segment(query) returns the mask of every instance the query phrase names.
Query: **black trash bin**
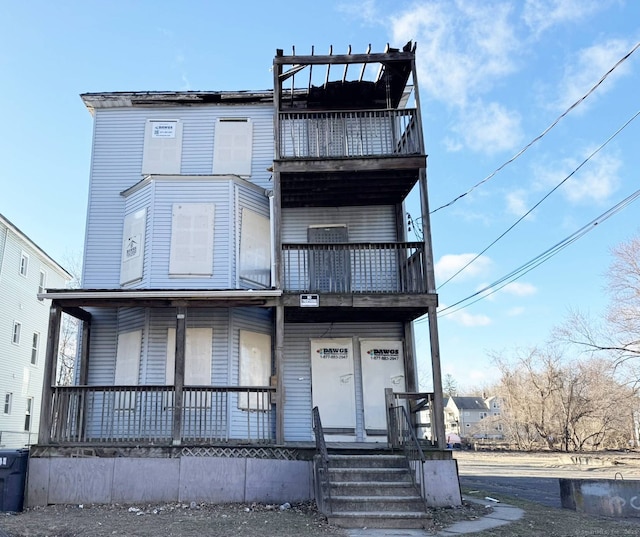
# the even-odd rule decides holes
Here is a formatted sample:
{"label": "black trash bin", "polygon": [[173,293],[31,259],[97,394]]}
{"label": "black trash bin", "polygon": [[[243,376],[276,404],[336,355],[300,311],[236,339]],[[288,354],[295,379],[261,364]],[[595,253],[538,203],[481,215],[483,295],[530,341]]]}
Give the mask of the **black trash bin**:
{"label": "black trash bin", "polygon": [[29,450],[27,449],[19,449],[17,450],[0,450],[0,511],[11,512],[23,511],[23,505]]}

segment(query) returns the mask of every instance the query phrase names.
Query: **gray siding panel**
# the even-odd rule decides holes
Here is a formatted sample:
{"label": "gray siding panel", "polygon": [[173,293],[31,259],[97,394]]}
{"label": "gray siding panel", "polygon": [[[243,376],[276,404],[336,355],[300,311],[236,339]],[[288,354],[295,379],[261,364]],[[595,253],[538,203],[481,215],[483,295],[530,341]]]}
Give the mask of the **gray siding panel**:
{"label": "gray siding panel", "polygon": [[[310,340],[317,338],[380,338],[403,339],[404,335],[402,323],[336,323],[328,324],[289,323],[285,325],[284,350],[283,379],[285,393],[284,416],[284,432],[286,441],[309,441],[313,439],[312,418]],[[356,402],[362,401],[362,387],[359,361],[354,359],[355,375]],[[356,409],[356,427],[362,428],[362,412],[358,402]]]}
{"label": "gray siding panel", "polygon": [[251,181],[263,188],[271,188],[270,173],[266,170],[273,162],[273,109],[268,103],[264,105],[238,106],[219,105],[157,109],[134,108],[120,109],[98,109],[95,114],[93,150],[87,219],[87,229],[83,275],[83,288],[118,288],[122,231],[125,212],[125,200],[120,193],[141,181],[141,175],[145,125],[148,119],[180,119],[183,123],[183,140],[181,170],[182,175],[208,175],[212,174],[213,160],[214,126],[218,117],[248,117],[252,120],[254,142]]}
{"label": "gray siding panel", "polygon": [[363,207],[320,207],[288,208],[282,210],[282,243],[308,243],[307,230],[309,226],[316,225],[347,224],[349,242],[396,242],[395,208],[391,206],[365,206]]}

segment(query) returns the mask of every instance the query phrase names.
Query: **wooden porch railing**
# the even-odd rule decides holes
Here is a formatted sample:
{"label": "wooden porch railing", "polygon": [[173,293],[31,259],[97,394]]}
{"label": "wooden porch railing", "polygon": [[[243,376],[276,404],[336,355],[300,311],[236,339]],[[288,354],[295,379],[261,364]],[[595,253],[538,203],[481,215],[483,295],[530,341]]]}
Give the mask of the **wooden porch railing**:
{"label": "wooden porch railing", "polygon": [[417,126],[415,109],[405,109],[401,110],[388,109],[384,110],[303,111],[279,113],[280,159],[311,158],[380,157],[419,154],[421,150],[419,130]]}
{"label": "wooden porch railing", "polygon": [[[386,408],[397,407],[403,406],[407,411],[409,422],[419,441],[423,446],[431,448],[437,446],[437,439],[435,435],[434,420],[434,396],[433,392],[394,392],[390,389],[385,389]],[[394,444],[395,440],[389,436],[389,443],[391,447],[399,447]]]}
{"label": "wooden porch railing", "polygon": [[427,293],[425,270],[424,244],[420,242],[407,242],[405,243],[342,243],[320,244],[283,244],[284,290],[294,292],[367,293]]}
{"label": "wooden porch railing", "polygon": [[[50,421],[49,441],[53,444],[122,443],[170,444],[176,439],[172,438],[175,394],[173,386],[155,385],[138,386],[70,386],[54,387]],[[271,396],[275,389],[271,387],[230,387],[201,386],[184,388],[181,421],[181,441],[197,444],[234,441],[257,443],[273,443],[275,439],[275,417],[271,402]]]}

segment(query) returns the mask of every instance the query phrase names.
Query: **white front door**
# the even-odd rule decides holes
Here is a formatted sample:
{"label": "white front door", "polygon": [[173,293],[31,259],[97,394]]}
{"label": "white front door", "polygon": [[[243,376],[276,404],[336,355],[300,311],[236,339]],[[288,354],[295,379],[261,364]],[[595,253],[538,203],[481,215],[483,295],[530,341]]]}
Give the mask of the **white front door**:
{"label": "white front door", "polygon": [[392,388],[394,392],[402,392],[406,391],[405,373],[402,341],[363,339],[361,343],[361,353],[365,431],[368,436],[382,435],[386,434],[387,423],[385,398],[384,394],[385,388]]}
{"label": "white front door", "polygon": [[312,405],[318,407],[324,432],[348,434],[355,433],[356,420],[355,411],[355,393],[353,347],[351,338],[341,338],[337,339],[311,339],[312,392]]}

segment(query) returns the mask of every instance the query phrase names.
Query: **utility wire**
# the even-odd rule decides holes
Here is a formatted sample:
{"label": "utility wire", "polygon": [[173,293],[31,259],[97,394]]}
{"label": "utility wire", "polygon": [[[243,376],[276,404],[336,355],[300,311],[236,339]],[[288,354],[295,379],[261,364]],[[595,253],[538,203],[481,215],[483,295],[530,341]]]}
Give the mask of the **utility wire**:
{"label": "utility wire", "polygon": [[555,120],[541,133],[532,140],[513,156],[482,180],[449,202],[429,212],[433,214],[444,208],[451,206],[459,200],[467,195],[477,188],[491,179],[504,168],[509,164],[513,162],[529,149],[533,145],[541,139],[567,115],[593,93],[615,69],[630,57],[640,46],[640,41],[635,46],[601,77],[597,83],[584,95],[575,102]]}
{"label": "utility wire", "polygon": [[576,173],[590,160],[607,145],[623,130],[640,115],[640,111],[638,111],[591,153],[568,175],[559,183],[546,194],[532,207],[500,235],[479,253],[445,281],[437,287],[437,291],[461,273],[486,252],[513,229],[530,214],[552,194]]}
{"label": "utility wire", "polygon": [[[518,279],[554,256],[565,248],[573,243],[600,224],[625,208],[640,197],[640,188],[633,193],[581,228],[572,234],[511,272],[476,292],[444,308],[438,312],[438,316],[445,316],[454,313],[475,303],[498,291],[507,285]],[[462,304],[474,298],[477,298],[472,302],[462,305]]]}

